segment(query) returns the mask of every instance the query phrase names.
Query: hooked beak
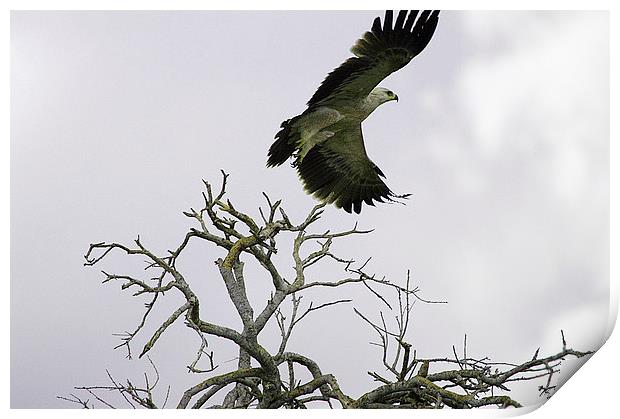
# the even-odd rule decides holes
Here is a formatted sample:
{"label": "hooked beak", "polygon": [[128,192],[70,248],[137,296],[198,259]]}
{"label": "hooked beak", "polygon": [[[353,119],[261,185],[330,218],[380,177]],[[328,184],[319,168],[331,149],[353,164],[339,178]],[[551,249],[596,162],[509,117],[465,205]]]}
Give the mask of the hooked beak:
{"label": "hooked beak", "polygon": [[399,97],[398,99],[398,95],[394,95],[394,101],[395,99],[398,103]]}

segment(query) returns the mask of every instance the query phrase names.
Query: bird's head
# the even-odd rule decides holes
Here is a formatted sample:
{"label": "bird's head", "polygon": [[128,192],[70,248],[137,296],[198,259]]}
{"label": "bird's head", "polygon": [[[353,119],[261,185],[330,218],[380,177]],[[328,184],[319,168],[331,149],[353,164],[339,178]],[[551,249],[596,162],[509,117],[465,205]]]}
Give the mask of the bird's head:
{"label": "bird's head", "polygon": [[388,89],[381,87],[376,87],[371,93],[371,95],[375,97],[377,101],[381,104],[386,102],[393,101],[393,100],[398,101],[398,97],[395,93]]}

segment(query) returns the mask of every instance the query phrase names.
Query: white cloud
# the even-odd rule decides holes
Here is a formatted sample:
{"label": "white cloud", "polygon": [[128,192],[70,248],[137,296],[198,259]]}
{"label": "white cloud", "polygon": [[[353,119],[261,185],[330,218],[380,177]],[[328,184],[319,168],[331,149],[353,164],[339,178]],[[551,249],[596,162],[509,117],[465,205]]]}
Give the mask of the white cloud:
{"label": "white cloud", "polygon": [[532,161],[543,154],[539,161],[541,174],[557,191],[560,197],[569,201],[580,196],[582,190],[588,186],[590,166],[603,156],[592,156],[592,142],[606,141],[608,134],[608,80],[604,69],[608,68],[607,45],[608,33],[600,28],[605,26],[607,15],[603,13],[537,13],[532,17],[525,13],[496,14],[488,13],[465,13],[464,26],[465,32],[478,48],[466,63],[458,83],[457,93],[460,106],[467,111],[470,134],[481,155],[488,159],[495,159],[503,153],[520,154]]}

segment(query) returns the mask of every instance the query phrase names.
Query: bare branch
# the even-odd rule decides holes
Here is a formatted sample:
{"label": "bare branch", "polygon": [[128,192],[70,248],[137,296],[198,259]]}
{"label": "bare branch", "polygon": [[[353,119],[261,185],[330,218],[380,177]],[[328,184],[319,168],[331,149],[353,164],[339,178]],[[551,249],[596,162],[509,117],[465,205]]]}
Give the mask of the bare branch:
{"label": "bare branch", "polygon": [[168,327],[178,319],[178,317],[190,308],[191,304],[187,302],[173,312],[168,319],[164,321],[144,347],[142,352],[139,357],[141,357],[147,353],[155,344],[160,337]]}
{"label": "bare branch", "polygon": [[[218,192],[205,180],[201,208],[184,212],[196,225],[183,234],[179,244],[161,256],[144,245],[139,236],[130,247],[120,243],[101,242],[90,244],[84,257],[86,267],[100,264],[113,250],[145,260],[148,277],[103,272],[105,283],[120,283],[121,290],[132,292],[134,296],[150,295],[137,329],[121,334],[122,342],[116,348],[125,346],[131,359],[130,344],[144,327],[156,303],[172,292],[183,298],[182,304],[163,321],[144,345],[140,357],[149,352],[173,323],[183,315],[187,327],[199,335],[200,341],[194,359],[187,367],[189,372],[207,374],[218,368],[206,339],[222,339],[234,344],[238,350],[237,364],[234,370],[205,378],[185,391],[176,407],[190,407],[259,408],[306,408],[307,403],[339,401],[343,408],[470,408],[486,406],[519,407],[519,403],[503,393],[509,391],[509,383],[541,379],[544,383],[538,387],[541,395],[549,395],[555,388],[553,378],[558,372],[562,361],[569,356],[579,358],[592,354],[569,349],[562,330],[562,352],[542,358],[537,349],[531,360],[521,363],[493,362],[487,357],[475,358],[467,355],[467,334],[463,340],[462,356],[453,345],[451,357],[421,358],[406,337],[415,303],[446,303],[422,298],[418,287],[412,285],[409,270],[404,285],[366,272],[371,257],[356,267],[353,260],[333,254],[332,247],[334,241],[353,235],[370,233],[374,230],[359,230],[357,224],[345,231],[311,231],[322,216],[326,203],[314,206],[300,223],[294,223],[283,208],[280,199],[274,202],[263,192],[266,204],[258,208],[258,218],[236,206],[227,196],[228,175],[222,170],[222,180]],[[311,288],[334,289],[348,284],[362,284],[388,311],[378,311],[378,321],[354,308],[354,312],[375,331],[379,340],[370,343],[381,348],[381,364],[388,373],[367,372],[378,385],[357,399],[347,396],[331,374],[324,374],[316,362],[303,354],[286,351],[293,331],[310,313],[339,304],[352,302],[352,299],[336,299],[322,303],[311,302],[301,311],[302,292]],[[238,331],[201,317],[199,298],[177,264],[177,260],[197,240],[225,252],[215,263],[218,275],[244,329]],[[101,397],[101,392],[119,393],[130,407],[157,408],[155,389],[160,381],[159,373],[154,363],[147,357],[156,377],[144,374],[144,387],[135,386],[130,380],[120,384],[107,372],[111,385],[75,387],[89,395],[86,401],[73,394],[59,399],[87,408],[93,407],[92,399],[103,407],[114,408],[113,404]],[[257,263],[269,276],[270,296],[256,317],[246,285],[244,265],[247,258]],[[294,277],[286,281],[272,260],[282,236],[291,238]],[[345,276],[341,279],[308,280],[308,269],[327,260],[344,268]],[[259,342],[261,333],[273,318],[280,331],[280,344],[274,355]],[[284,315],[282,305],[290,295],[292,305],[290,314]],[[207,405],[218,393],[224,396],[220,405]],[[308,381],[300,380],[299,368],[313,377]],[[209,361],[205,370],[197,367],[203,356]],[[286,362],[286,381],[282,379],[280,370]],[[166,406],[170,392],[168,386],[162,407]]]}

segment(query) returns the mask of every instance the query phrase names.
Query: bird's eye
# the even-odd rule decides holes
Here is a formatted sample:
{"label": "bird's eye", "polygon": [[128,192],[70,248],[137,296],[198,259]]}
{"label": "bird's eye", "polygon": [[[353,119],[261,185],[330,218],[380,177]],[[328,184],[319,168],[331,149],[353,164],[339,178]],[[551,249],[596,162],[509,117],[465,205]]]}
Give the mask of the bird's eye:
{"label": "bird's eye", "polygon": [[395,94],[391,91],[388,91],[387,93],[388,97],[393,97],[394,95]]}

